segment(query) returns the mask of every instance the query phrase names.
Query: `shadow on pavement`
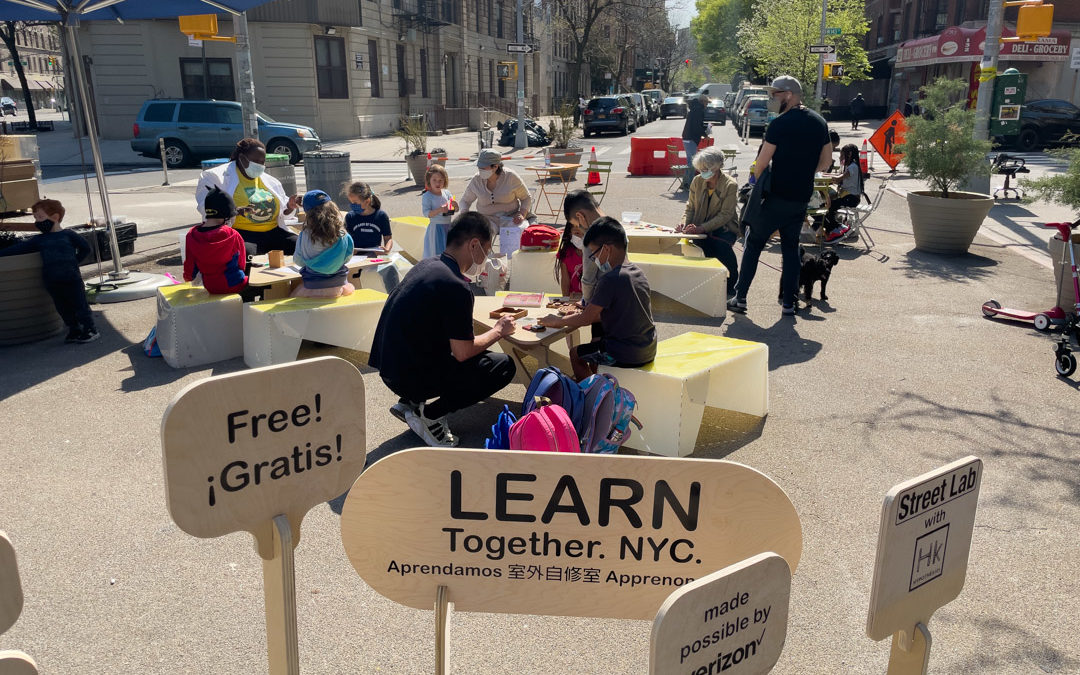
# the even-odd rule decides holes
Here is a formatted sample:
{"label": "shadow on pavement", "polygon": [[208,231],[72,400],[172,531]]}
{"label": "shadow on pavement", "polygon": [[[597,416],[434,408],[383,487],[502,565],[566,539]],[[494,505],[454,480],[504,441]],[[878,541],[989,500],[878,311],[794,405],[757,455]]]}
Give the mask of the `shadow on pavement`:
{"label": "shadow on pavement", "polygon": [[[769,370],[773,371],[783,366],[806,362],[818,355],[822,348],[822,343],[800,337],[796,329],[797,320],[811,320],[820,321],[826,318],[809,314],[804,308],[794,320],[790,317],[781,317],[781,306],[764,304],[760,307],[752,304],[748,315],[734,314],[732,323],[728,325],[724,335],[727,337],[765,343],[769,345]],[[757,325],[751,318],[755,312],[759,315],[771,316],[775,315],[777,319],[774,324],[766,328]]]}
{"label": "shadow on pavement", "polygon": [[959,256],[943,256],[927,253],[913,249],[902,256],[899,262],[899,270],[909,279],[929,279],[958,282],[984,279],[992,274],[992,268],[999,264],[996,260],[970,253]]}

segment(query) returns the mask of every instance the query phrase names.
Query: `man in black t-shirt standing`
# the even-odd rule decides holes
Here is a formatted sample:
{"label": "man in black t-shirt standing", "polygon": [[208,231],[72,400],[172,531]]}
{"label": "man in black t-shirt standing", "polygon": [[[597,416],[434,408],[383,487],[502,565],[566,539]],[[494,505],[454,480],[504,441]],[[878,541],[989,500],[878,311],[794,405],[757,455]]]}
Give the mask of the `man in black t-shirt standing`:
{"label": "man in black t-shirt standing", "polygon": [[515,373],[515,365],[507,355],[486,351],[489,347],[515,330],[514,321],[505,316],[492,329],[481,335],[473,335],[473,296],[463,272],[475,275],[491,251],[491,224],[487,217],[477,212],[465,212],[453,222],[447,234],[446,250],[440,256],[423,260],[413,268],[387,298],[374,336],[369,365],[379,369],[384,383],[401,398],[389,411],[405,423],[429,446],[456,446],[459,442],[447,426],[447,415],[481,401],[509,384]]}
{"label": "man in black t-shirt standing", "polygon": [[832,147],[826,122],[820,115],[802,105],[802,89],[798,80],[790,76],[782,76],[775,79],[770,87],[769,110],[781,114],[768,125],[752,177],[756,181],[771,162],[771,175],[768,185],[763,186],[763,202],[759,216],[752,222],[747,237],[735,296],[727,303],[730,310],[742,313],[747,309],[746,296],[755,274],[760,254],[773,232],[779,230],[781,238],[782,262],[781,286],[783,315],[794,315],[798,308],[797,295],[800,270],[799,238],[808,203],[812,195],[814,174],[827,169],[832,162]]}

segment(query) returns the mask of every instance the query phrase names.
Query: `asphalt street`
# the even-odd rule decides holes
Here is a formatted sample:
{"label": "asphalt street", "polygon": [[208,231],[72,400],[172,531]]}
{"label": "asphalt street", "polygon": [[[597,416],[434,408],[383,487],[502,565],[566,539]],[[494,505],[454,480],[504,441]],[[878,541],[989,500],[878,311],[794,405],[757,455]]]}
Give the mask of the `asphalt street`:
{"label": "asphalt street", "polygon": [[[770,413],[762,420],[708,410],[694,457],[738,461],[766,473],[787,492],[802,519],[804,554],[794,574],[787,642],[774,673],[883,673],[890,645],[866,638],[866,620],[882,499],[891,486],[969,454],[984,459],[984,476],[964,592],[930,620],[932,673],[1080,673],[1080,583],[1077,579],[1080,478],[1076,463],[1078,382],[1054,375],[1051,335],[981,317],[980,304],[993,297],[1013,306],[1047,308],[1056,296],[1039,223],[1076,217],[1058,206],[1010,203],[996,206],[968,255],[950,258],[915,252],[907,210],[901,195],[889,191],[867,223],[874,247],[842,246],[826,302],[816,300],[795,318],[782,317],[776,299],[780,251],[767,248],[750,294],[748,314],[714,320],[658,298],[653,307],[661,340],[692,330],[763,342],[769,346]],[[165,506],[159,430],[164,409],[181,388],[204,377],[244,370],[241,359],[180,371],[143,355],[140,344],[156,320],[155,301],[148,299],[94,308],[103,339],[88,345],[64,345],[59,339],[0,349],[0,411],[6,424],[0,454],[0,523],[18,552],[26,600],[23,615],[0,643],[30,653],[46,673],[254,673],[266,671],[261,566],[247,534],[197,540],[176,528]],[[374,592],[353,572],[340,541],[339,502],[310,511],[296,555],[301,669],[307,673],[430,673],[434,659],[434,613],[397,605]],[[454,612],[449,632],[453,673],[646,673],[650,622]],[[176,239],[194,220],[192,171],[173,173],[167,190],[153,172],[109,177],[114,209],[140,223],[139,269],[179,273]],[[669,177],[626,177],[619,171],[601,208],[611,214],[640,209],[648,221],[678,222],[686,193],[668,193]],[[369,462],[418,442],[386,409],[395,399],[372,370],[363,365]],[[354,172],[369,171],[390,215],[418,214],[420,190],[404,180],[404,164],[390,165],[380,181],[373,162],[354,165]],[[502,404],[520,402],[524,388],[512,385],[482,406],[450,416],[451,428],[477,448]],[[57,181],[45,186],[82,217],[81,181]],[[628,158],[627,140],[611,137],[595,143],[602,158]],[[648,124],[640,135],[677,135],[681,120]],[[308,345],[301,356],[334,354],[362,363],[354,353]],[[451,163],[452,190],[472,173],[467,163]],[[739,142],[729,125],[716,130],[720,145]],[[736,164],[743,179],[752,152],[744,146]],[[918,186],[902,173],[890,182],[900,191]],[[392,158],[392,153],[373,148],[371,158]]]}

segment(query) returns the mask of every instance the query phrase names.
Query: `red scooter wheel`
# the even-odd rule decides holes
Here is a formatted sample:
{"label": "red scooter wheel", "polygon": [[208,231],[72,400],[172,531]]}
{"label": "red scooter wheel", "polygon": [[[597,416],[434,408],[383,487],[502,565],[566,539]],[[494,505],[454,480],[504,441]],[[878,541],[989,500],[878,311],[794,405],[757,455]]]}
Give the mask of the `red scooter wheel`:
{"label": "red scooter wheel", "polygon": [[1001,304],[995,300],[989,300],[982,305],[982,311],[985,317],[992,318],[998,313],[994,310],[1001,309]]}

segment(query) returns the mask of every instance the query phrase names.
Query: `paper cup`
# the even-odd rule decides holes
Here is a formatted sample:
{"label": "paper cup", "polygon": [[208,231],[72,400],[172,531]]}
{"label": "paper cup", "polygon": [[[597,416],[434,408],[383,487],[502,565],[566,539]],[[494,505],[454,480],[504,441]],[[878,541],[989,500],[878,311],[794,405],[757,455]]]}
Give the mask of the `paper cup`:
{"label": "paper cup", "polygon": [[268,252],[268,263],[270,268],[280,268],[284,266],[284,254],[282,250],[272,250]]}

